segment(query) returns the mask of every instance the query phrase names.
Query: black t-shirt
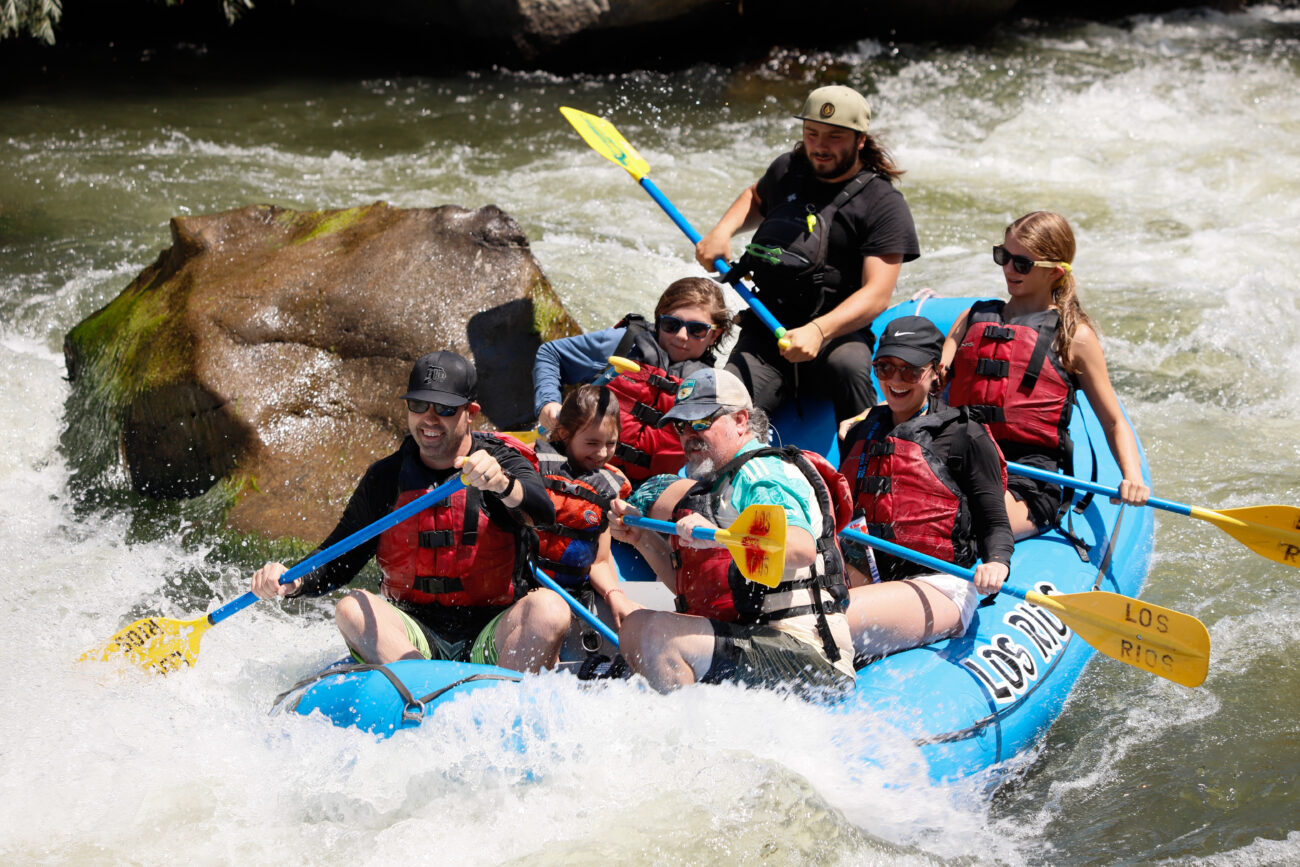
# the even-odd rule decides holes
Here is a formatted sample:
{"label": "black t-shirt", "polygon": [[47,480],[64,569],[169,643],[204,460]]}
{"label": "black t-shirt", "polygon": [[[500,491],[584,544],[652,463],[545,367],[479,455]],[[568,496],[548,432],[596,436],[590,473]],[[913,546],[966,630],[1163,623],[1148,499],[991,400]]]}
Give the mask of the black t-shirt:
{"label": "black t-shirt", "polygon": [[[447,481],[460,472],[456,468],[436,472],[418,461],[418,447],[408,435],[396,452],[372,464],[361,479],[336,526],[316,550],[322,550],[382,518],[393,510],[399,493],[399,477],[406,455],[415,455],[417,460],[410,462],[420,467],[425,474],[424,484],[433,487]],[[524,498],[519,508],[511,511],[496,496],[483,496],[482,501],[490,519],[500,527],[519,532],[524,528],[517,513],[527,517],[533,524],[553,523],[555,516],[554,506],[536,470],[526,456],[491,434],[473,432],[471,451],[486,450],[495,457],[505,472],[523,484]],[[380,538],[376,536],[329,562],[305,577],[298,595],[320,595],[347,584],[377,552]]]}
{"label": "black t-shirt", "polygon": [[[920,256],[919,242],[910,210],[902,194],[885,176],[875,178],[838,210],[831,226],[827,264],[839,271],[843,281],[839,291],[828,296],[824,309],[831,309],[862,286],[863,261],[866,257],[900,254],[906,263]],[[818,181],[805,157],[793,151],[781,155],[772,163],[755,188],[760,200],[759,212],[766,217],[777,205],[794,200],[817,211],[828,205],[851,179],[835,183]],[[781,288],[768,285],[759,289],[780,294]],[[790,327],[798,323],[783,323]]]}
{"label": "black t-shirt", "polygon": [[[1006,512],[1001,462],[997,447],[984,425],[968,420],[965,455],[961,463],[963,471],[955,480],[965,496],[971,515],[973,536],[982,561],[1008,565],[1015,545]],[[869,438],[873,442],[883,441],[895,428],[888,406],[878,406],[862,421],[850,429],[841,447],[841,453],[847,455],[858,441]],[[929,568],[877,551],[876,556],[882,580],[896,580],[913,575],[934,572]],[[950,455],[958,423],[948,423],[934,435],[932,447],[937,459],[946,462]],[[850,475],[850,485],[856,485],[855,479]],[[865,447],[862,460],[867,460]]]}

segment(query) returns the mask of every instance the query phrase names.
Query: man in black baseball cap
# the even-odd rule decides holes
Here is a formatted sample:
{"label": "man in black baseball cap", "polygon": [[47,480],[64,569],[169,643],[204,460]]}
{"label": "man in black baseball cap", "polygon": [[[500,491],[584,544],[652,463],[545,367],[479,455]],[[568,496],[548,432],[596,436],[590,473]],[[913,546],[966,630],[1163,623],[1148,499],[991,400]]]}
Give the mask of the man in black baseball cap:
{"label": "man in black baseball cap", "polygon": [[370,664],[420,658],[478,662],[529,671],[555,665],[571,617],[562,597],[547,589],[528,591],[533,525],[554,522],[554,506],[531,460],[499,436],[471,429],[481,406],[476,402],[477,377],[472,363],[453,351],[439,351],[419,357],[410,373],[405,400],[409,435],[395,453],[370,465],[336,526],[319,548],[330,546],[459,474],[467,487],[296,581],[281,586],[284,564],[268,563],[252,577],[252,591],[261,597],[320,595],[347,584],[373,555],[384,574],[379,593],[354,588],[338,601],[335,622],[355,657]]}

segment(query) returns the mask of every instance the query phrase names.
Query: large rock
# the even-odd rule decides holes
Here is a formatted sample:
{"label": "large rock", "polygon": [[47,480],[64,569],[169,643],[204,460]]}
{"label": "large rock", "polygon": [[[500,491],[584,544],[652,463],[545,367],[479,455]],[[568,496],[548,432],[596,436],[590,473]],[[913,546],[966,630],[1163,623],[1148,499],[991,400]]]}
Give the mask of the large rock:
{"label": "large rock", "polygon": [[531,367],[539,342],[578,332],[533,258],[518,223],[497,208],[396,209],[381,203],[346,210],[303,213],[265,205],[171,221],[173,244],[116,299],[71,330],[64,348],[72,387],[68,411],[70,442],[103,451],[106,463],[120,457],[135,489],[158,497],[192,497],[223,481],[235,499],[228,523],[243,532],[317,540],[328,532],[366,465],[395,448],[407,425],[400,396],[413,361],[425,352],[450,347],[475,361],[485,418],[505,429],[531,424]]}

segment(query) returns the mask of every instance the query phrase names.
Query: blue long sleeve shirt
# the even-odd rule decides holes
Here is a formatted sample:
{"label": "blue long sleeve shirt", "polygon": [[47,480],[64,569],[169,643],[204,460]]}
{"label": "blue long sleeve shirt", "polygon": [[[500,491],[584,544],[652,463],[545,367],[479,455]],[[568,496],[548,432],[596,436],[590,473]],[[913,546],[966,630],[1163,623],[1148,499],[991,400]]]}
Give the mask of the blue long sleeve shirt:
{"label": "blue long sleeve shirt", "polygon": [[548,403],[560,403],[563,399],[562,386],[591,381],[609,366],[608,357],[614,354],[626,331],[626,327],[604,329],[543,343],[538,350],[533,371],[535,415]]}

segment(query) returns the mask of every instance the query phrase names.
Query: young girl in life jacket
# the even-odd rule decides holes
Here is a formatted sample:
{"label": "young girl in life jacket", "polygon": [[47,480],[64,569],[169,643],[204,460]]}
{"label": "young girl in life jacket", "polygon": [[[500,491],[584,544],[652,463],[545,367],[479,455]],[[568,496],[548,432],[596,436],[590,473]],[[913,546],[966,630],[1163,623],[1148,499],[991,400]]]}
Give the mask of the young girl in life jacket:
{"label": "young girl in life jacket", "polygon": [[[970,406],[974,415],[987,423],[1007,459],[1049,470],[1071,472],[1071,445],[1068,429],[1075,388],[1082,388],[1103,429],[1123,477],[1118,487],[1122,502],[1140,507],[1151,493],[1143,478],[1137,441],[1115,395],[1095,326],[1079,304],[1072,264],[1076,249],[1074,234],[1064,216],[1040,210],[1021,217],[1006,228],[1003,244],[993,247],[994,262],[1002,268],[1009,300],[978,303],[957,318],[947,338],[942,359],[948,383],[948,404]],[[1008,481],[1007,510],[1017,540],[1033,535],[1056,522],[1063,492],[1058,486],[1013,475]]]}
{"label": "young girl in life jacket", "polygon": [[676,472],[684,462],[677,439],[670,431],[657,428],[658,418],[671,407],[679,380],[694,370],[716,364],[715,346],[732,331],[732,322],[720,285],[704,278],[692,277],[675,281],[660,296],[651,323],[632,313],[611,328],[548,342],[539,347],[534,368],[534,401],[540,429],[553,430],[560,408],[564,386],[593,381],[607,372],[611,355],[627,358],[643,368],[638,372],[620,373],[607,383],[620,399],[620,446],[612,461],[636,484],[653,474]]}
{"label": "young girl in life jacket", "polygon": [[888,323],[872,363],[886,400],[850,429],[841,449],[845,457],[840,468],[854,494],[855,516],[865,520],[864,532],[968,568],[979,558],[974,583],[944,574],[932,574],[924,567],[841,539],[850,588],[849,624],[859,662],[964,633],[973,616],[979,594],[997,593],[1007,576],[1014,543],[1004,504],[1005,468],[997,446],[984,426],[971,420],[966,410],[944,407],[935,400],[940,385],[937,367],[945,338],[929,319],[909,315]]}
{"label": "young girl in life jacket", "polygon": [[571,392],[563,403],[547,441],[539,440],[536,446],[539,470],[556,509],[556,524],[537,526],[539,540],[538,567],[581,598],[589,587],[610,606],[616,629],[629,612],[641,606],[630,601],[621,587],[610,549],[610,504],[615,497],[627,497],[632,487],[622,473],[607,464],[618,442],[619,426],[618,400],[607,388],[587,384]]}

